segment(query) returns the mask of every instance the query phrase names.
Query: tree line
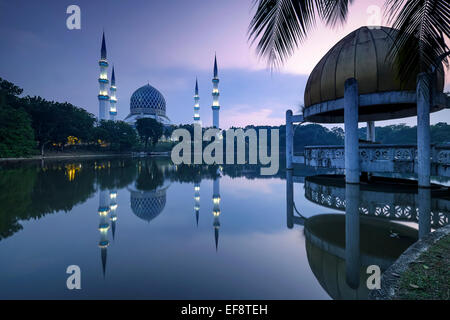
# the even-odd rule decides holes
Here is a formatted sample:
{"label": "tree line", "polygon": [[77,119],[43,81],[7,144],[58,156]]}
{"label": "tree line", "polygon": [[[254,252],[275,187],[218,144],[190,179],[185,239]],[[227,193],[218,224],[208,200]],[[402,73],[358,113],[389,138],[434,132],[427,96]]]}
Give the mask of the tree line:
{"label": "tree line", "polygon": [[[162,136],[169,137],[176,128],[185,128],[193,135],[193,125],[187,124],[164,126],[154,119],[148,118],[137,119],[136,128],[123,121],[97,121],[94,115],[83,109],[66,102],[62,103],[46,100],[40,97],[21,96],[23,90],[9,81],[0,78],[0,158],[13,157],[25,157],[39,154],[43,155],[45,150],[52,150],[63,151],[67,148],[81,150],[118,152],[143,151],[155,146]],[[306,145],[342,145],[344,141],[344,130],[338,126],[330,129],[318,124],[302,124],[294,127],[294,152],[302,152]],[[399,144],[417,144],[417,127],[403,124],[376,127],[376,141],[380,143]],[[450,143],[450,125],[442,122],[431,126],[431,141],[435,144],[443,144]],[[244,128],[262,129],[279,129],[280,153],[285,151],[285,126],[255,126],[251,125]],[[366,137],[365,128],[359,128],[359,136],[363,141]],[[174,144],[168,143],[163,151],[169,151]]]}
{"label": "tree line", "polygon": [[34,155],[39,153],[44,156],[44,150],[54,150],[63,151],[67,147],[78,150],[82,149],[121,152],[133,150],[146,150],[149,142],[154,145],[164,133],[164,127],[156,120],[147,118],[138,120],[136,124],[136,130],[126,122],[103,120],[98,122],[94,115],[81,108],[66,102],[62,103],[53,101],[49,101],[38,96],[32,97],[28,96],[22,97],[23,89],[8,81],[0,78],[0,158],[9,157],[25,157]]}

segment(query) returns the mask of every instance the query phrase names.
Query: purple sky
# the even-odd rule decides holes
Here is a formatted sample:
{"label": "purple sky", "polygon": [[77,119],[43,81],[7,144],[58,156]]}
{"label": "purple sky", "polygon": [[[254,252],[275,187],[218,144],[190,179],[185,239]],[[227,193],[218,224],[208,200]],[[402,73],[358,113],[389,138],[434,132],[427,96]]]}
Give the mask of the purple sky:
{"label": "purple sky", "polygon": [[[191,123],[193,112],[193,92],[196,75],[199,80],[201,116],[204,125],[210,125],[212,121],[211,102],[211,83],[214,52],[217,52],[220,79],[221,127],[238,126],[249,124],[283,124],[286,109],[298,110],[303,101],[304,87],[309,73],[322,56],[341,38],[358,27],[369,24],[373,15],[367,13],[369,6],[376,5],[382,8],[384,1],[371,1],[357,0],[351,8],[348,23],[343,27],[332,30],[319,25],[306,42],[279,72],[272,73],[266,69],[265,61],[258,61],[254,50],[247,41],[247,28],[253,13],[252,0],[164,0],[128,0],[50,1],[0,0],[0,35],[2,42],[0,49],[0,76],[24,88],[25,93],[59,101],[68,101],[97,115],[98,109],[98,63],[102,30],[105,29],[109,63],[115,64],[118,102],[118,118],[122,119],[128,115],[130,97],[134,90],[148,82],[164,94],[167,104],[167,114],[174,123]],[[75,3],[81,7],[81,30],[67,30],[66,25],[66,7]],[[432,115],[432,122],[450,121],[450,109]],[[406,122],[411,125],[416,124],[413,118],[386,122],[382,124]],[[450,90],[450,81],[447,75],[446,90]],[[380,22],[386,26],[384,19]]]}

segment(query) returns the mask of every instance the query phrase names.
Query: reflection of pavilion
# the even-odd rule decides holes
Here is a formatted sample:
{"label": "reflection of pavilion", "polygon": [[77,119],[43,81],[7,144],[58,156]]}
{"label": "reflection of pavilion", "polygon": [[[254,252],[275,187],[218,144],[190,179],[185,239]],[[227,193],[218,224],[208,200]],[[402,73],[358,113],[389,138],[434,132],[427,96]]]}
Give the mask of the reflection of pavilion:
{"label": "reflection of pavilion", "polygon": [[[306,250],[309,264],[313,273],[326,292],[334,299],[367,299],[369,290],[366,285],[367,275],[366,270],[369,265],[378,265],[383,272],[411,245],[417,240],[417,231],[412,228],[399,224],[364,216],[354,216],[353,221],[357,226],[353,226],[348,237],[346,230],[352,223],[346,215],[336,214],[325,214],[312,217],[306,221],[304,230],[306,241]],[[397,237],[392,237],[393,233]]]}
{"label": "reflection of pavilion", "polygon": [[[333,299],[365,299],[369,296],[366,282],[368,275],[366,270],[369,265],[378,265],[383,272],[411,245],[418,239],[430,232],[432,224],[439,226],[448,223],[448,208],[445,215],[434,216],[433,223],[431,217],[431,209],[440,206],[445,209],[445,202],[440,203],[430,195],[437,192],[430,189],[403,188],[397,184],[394,191],[384,186],[371,187],[367,185],[353,184],[346,184],[341,177],[342,185],[336,181],[337,177],[327,179],[323,176],[309,177],[305,178],[305,196],[311,201],[329,208],[345,211],[345,215],[335,214],[323,214],[307,218],[301,215],[294,203],[294,181],[292,171],[288,169],[286,190],[287,212],[287,226],[292,229],[295,224],[304,226],[307,254],[310,267],[321,285]],[[415,229],[387,220],[401,220],[418,222],[419,228],[418,233]],[[402,206],[409,206],[408,211],[398,209]],[[396,209],[391,212],[385,208],[392,208]],[[414,213],[409,215],[404,212]]]}
{"label": "reflection of pavilion", "polygon": [[[359,209],[360,214],[393,220],[419,222],[419,207],[423,200],[421,196],[424,190],[417,190],[417,187],[409,187],[406,185],[402,188],[400,184],[390,185],[386,184],[381,186],[361,185]],[[346,207],[345,195],[346,191],[346,187],[343,178],[328,176],[316,176],[305,178],[305,197],[309,200],[322,206],[333,209],[345,211]],[[443,198],[438,198],[440,190],[431,190],[431,225],[435,228],[448,224],[450,215],[450,200]]]}

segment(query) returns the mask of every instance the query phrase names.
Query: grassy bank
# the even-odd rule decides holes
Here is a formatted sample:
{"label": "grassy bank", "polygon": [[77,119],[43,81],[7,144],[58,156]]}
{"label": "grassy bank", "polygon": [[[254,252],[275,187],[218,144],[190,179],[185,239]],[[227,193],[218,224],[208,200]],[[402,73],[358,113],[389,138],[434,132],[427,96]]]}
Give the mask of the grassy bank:
{"label": "grassy bank", "polygon": [[409,269],[402,274],[399,281],[399,289],[397,293],[396,299],[421,300],[428,300],[433,299],[446,300],[450,300],[450,235],[447,235],[437,242],[425,252],[421,254],[419,258],[414,263],[410,265]]}

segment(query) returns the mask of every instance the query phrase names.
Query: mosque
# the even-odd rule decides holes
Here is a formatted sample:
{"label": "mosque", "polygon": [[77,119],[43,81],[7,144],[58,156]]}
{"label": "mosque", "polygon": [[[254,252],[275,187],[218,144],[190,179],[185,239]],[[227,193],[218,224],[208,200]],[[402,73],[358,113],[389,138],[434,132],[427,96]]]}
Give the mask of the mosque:
{"label": "mosque", "polygon": [[[166,126],[172,125],[166,114],[166,102],[164,96],[155,88],[149,84],[147,84],[135,90],[130,99],[130,114],[123,120],[134,127],[137,120],[143,118],[152,118]],[[105,33],[102,34],[101,54],[99,62],[100,71],[99,80],[99,90],[98,99],[99,105],[98,120],[108,120],[107,112],[110,120],[116,121],[117,112],[116,83],[114,65],[112,69],[111,82],[108,95],[108,84],[109,86],[107,52],[106,48]],[[213,102],[211,107],[213,114],[213,126],[219,129],[219,113],[220,109],[218,84],[219,84],[217,60],[215,55],[214,63],[213,80],[212,78],[213,87],[212,94]],[[202,125],[199,112],[200,111],[199,100],[198,82],[196,79],[194,101],[194,124]]]}

